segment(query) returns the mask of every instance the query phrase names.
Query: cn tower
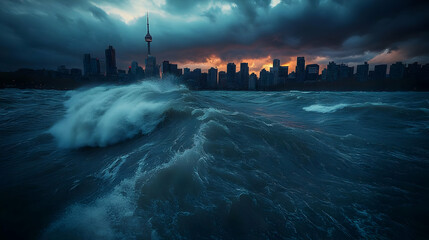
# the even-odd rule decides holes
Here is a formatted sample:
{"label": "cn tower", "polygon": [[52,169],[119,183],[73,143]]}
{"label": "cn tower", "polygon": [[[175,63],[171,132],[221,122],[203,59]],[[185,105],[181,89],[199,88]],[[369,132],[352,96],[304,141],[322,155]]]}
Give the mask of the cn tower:
{"label": "cn tower", "polygon": [[152,55],[151,54],[150,49],[150,44],[152,41],[152,37],[149,32],[149,23],[148,12],[147,14],[147,33],[145,37],[145,41],[147,42],[148,46],[148,56]]}

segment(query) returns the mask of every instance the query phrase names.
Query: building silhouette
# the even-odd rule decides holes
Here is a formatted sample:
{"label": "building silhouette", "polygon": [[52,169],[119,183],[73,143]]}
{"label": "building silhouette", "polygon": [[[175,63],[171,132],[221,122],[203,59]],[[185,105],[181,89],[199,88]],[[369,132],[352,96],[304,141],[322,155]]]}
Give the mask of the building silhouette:
{"label": "building silhouette", "polygon": [[339,77],[339,72],[340,66],[335,63],[336,62],[329,62],[327,66],[326,77],[326,81],[328,81],[333,82],[338,81]]}
{"label": "building silhouette", "polygon": [[296,80],[299,81],[304,81],[305,79],[305,58],[303,57],[297,57],[296,74]]}
{"label": "building silhouette", "polygon": [[254,73],[252,73],[249,77],[248,91],[249,90],[256,90],[257,88],[257,83],[258,79],[256,74]]}
{"label": "building silhouette", "polygon": [[387,66],[386,64],[382,64],[380,65],[376,65],[374,68],[374,74],[373,79],[377,81],[382,81],[386,80],[387,70]]}
{"label": "building silhouette", "polygon": [[249,70],[248,63],[241,63],[240,66],[240,80],[239,85],[240,83],[240,89],[244,89],[244,90],[248,89],[249,81]]}
{"label": "building silhouette", "polygon": [[223,89],[223,90],[227,88],[227,73],[224,71],[219,71],[219,74],[218,79],[219,77],[218,83],[218,87],[219,89]]}
{"label": "building silhouette", "polygon": [[310,64],[306,66],[306,81],[316,81],[318,79],[319,73],[319,65],[317,64]]}
{"label": "building silhouette", "polygon": [[170,75],[171,76],[176,76],[178,77],[182,75],[182,69],[178,69],[178,68],[177,64],[172,64],[168,62],[170,61],[163,61],[162,66],[162,78],[164,78]]}
{"label": "building silhouette", "polygon": [[97,58],[91,58],[91,55],[89,54],[84,54],[83,62],[84,72],[84,76],[96,76],[100,75],[101,71],[101,67],[100,60]]}
{"label": "building silhouette", "polygon": [[83,63],[84,72],[84,76],[89,76],[91,67],[91,62],[90,58],[91,60],[90,54],[84,54]]}
{"label": "building silhouette", "polygon": [[398,80],[403,79],[405,71],[405,67],[403,63],[401,62],[396,62],[390,66],[390,71],[389,75],[391,79],[396,80]]}
{"label": "building silhouette", "polygon": [[140,66],[139,66],[137,61],[133,61],[131,64],[131,66],[129,68],[129,73],[128,71],[129,79],[132,80],[136,80],[143,79],[145,76],[143,68]]}
{"label": "building silhouette", "polygon": [[357,65],[356,78],[359,81],[363,82],[368,80],[369,74],[369,66],[367,62],[366,62],[362,65]]}
{"label": "building silhouette", "polygon": [[227,66],[227,89],[235,89],[237,88],[236,79],[236,65],[233,63],[228,63]]}
{"label": "building silhouette", "polygon": [[219,86],[218,85],[217,79],[218,69],[212,67],[208,70],[207,83],[207,87],[210,89],[215,89]]}
{"label": "building silhouette", "polygon": [[152,41],[152,36],[150,35],[149,26],[149,21],[148,12],[147,15],[147,33],[145,37],[145,42],[146,40],[148,49],[147,51],[147,57],[145,60],[145,77],[150,78],[160,78],[159,67],[156,63],[156,57],[152,56],[151,54],[151,50],[150,45]]}
{"label": "building silhouette", "polygon": [[345,64],[341,64],[338,66],[339,70],[339,77],[338,75],[339,80],[344,80],[349,79],[349,80],[353,78],[354,71],[354,67],[349,67],[349,66]]}
{"label": "building silhouette", "polygon": [[112,46],[110,46],[105,50],[106,66],[106,75],[108,76],[112,76],[117,75],[116,57],[115,50]]}

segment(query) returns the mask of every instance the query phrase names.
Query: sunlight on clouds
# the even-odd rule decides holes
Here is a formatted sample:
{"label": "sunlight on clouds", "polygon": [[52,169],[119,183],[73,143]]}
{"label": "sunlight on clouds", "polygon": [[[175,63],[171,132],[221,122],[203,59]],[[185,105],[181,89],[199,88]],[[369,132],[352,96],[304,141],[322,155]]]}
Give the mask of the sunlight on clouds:
{"label": "sunlight on clouds", "polygon": [[403,61],[401,60],[405,59],[405,54],[403,53],[399,50],[393,50],[385,49],[385,50],[374,57],[370,60],[368,62],[372,64],[380,64],[393,63],[399,61]]}
{"label": "sunlight on clouds", "polygon": [[162,15],[165,15],[161,7],[165,4],[165,0],[156,1],[144,0],[130,0],[128,4],[120,5],[108,3],[100,3],[90,2],[94,5],[98,7],[110,15],[115,15],[120,17],[120,20],[128,24],[137,19],[146,15],[146,12],[155,13]]}

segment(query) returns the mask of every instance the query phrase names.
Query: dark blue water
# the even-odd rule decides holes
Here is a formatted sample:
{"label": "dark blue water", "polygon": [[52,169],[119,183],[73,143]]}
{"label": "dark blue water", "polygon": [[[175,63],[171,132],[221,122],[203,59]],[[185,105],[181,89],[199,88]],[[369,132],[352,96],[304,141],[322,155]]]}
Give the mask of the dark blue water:
{"label": "dark blue water", "polygon": [[294,92],[194,92],[169,83],[146,82],[128,86],[106,86],[68,92],[41,90],[0,90],[0,213],[1,239],[311,239],[424,239],[429,237],[427,227],[429,212],[429,93]]}

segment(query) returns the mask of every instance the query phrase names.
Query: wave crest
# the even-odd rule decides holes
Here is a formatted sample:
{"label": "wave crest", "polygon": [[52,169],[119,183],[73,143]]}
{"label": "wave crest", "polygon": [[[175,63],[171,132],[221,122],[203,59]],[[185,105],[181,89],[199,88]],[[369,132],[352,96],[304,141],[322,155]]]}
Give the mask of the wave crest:
{"label": "wave crest", "polygon": [[58,141],[60,147],[71,148],[75,148],[87,146],[98,147],[102,147],[116,143],[132,137],[140,133],[145,134],[152,132],[155,128],[164,118],[164,113],[171,108],[179,97],[181,91],[186,88],[167,82],[162,82],[147,81],[136,84],[123,86],[100,86],[85,90],[71,92],[71,97],[65,104],[67,111],[65,117],[53,126],[49,131]]}

